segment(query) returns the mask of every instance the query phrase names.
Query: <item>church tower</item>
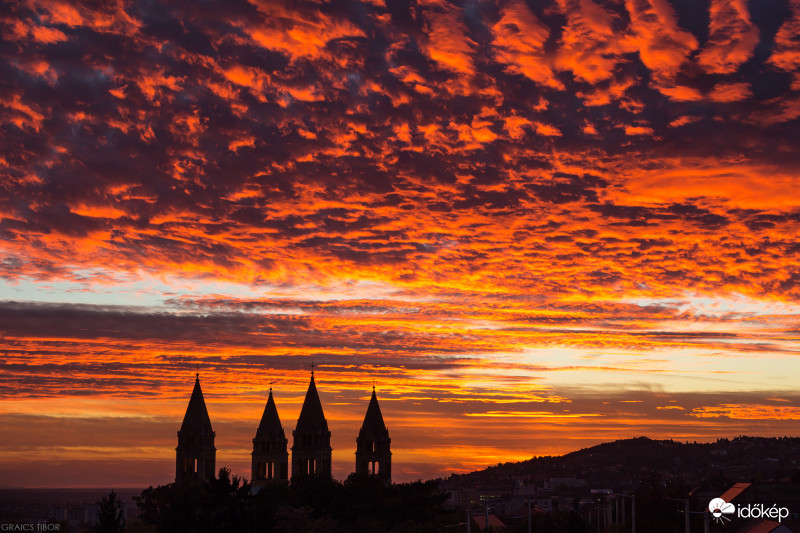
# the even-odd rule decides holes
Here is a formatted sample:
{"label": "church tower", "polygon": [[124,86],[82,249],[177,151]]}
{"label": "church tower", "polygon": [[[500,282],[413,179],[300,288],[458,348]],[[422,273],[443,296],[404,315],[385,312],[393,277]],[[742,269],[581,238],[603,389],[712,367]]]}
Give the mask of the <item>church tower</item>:
{"label": "church tower", "polygon": [[315,384],[313,366],[312,364],[311,379],[303,405],[298,419],[296,428],[293,432],[292,461],[292,479],[304,476],[318,476],[331,477],[331,463],[332,449],[330,445],[331,434],[323,412],[319,396]]}
{"label": "church tower", "polygon": [[372,395],[357,441],[356,462],[356,474],[364,476],[371,475],[376,475],[387,482],[391,483],[391,457],[390,444],[391,440],[383,419],[374,388]]}
{"label": "church tower", "polygon": [[199,374],[198,372],[192,394],[180,429],[177,434],[178,438],[178,445],[176,449],[176,483],[188,482],[194,479],[209,480],[215,478],[215,461],[216,449],[214,445],[215,433],[212,428],[199,381]]}
{"label": "church tower", "polygon": [[288,456],[287,445],[288,441],[283,430],[272,394],[272,389],[270,388],[268,400],[255,436],[253,440],[253,444],[251,478],[253,487],[264,487],[270,480],[283,481],[288,481]]}

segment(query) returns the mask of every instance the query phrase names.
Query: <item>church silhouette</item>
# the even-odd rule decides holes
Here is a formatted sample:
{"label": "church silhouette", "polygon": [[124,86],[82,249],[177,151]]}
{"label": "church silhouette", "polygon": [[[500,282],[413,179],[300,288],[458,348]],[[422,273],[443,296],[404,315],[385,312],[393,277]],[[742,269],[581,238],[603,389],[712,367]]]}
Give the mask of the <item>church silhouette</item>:
{"label": "church silhouette", "polygon": [[[292,433],[293,441],[291,449],[291,480],[310,476],[331,477],[331,465],[332,449],[330,443],[331,435],[316,386],[312,367],[310,381],[296,427]],[[201,388],[198,373],[190,400],[178,435],[178,445],[176,449],[176,484],[198,479],[212,479],[215,475],[216,448],[214,444],[215,435],[213,431]],[[288,443],[270,387],[268,399],[254,438],[251,465],[251,483],[254,488],[260,488],[271,482],[289,482],[289,460]],[[355,471],[357,475],[379,477],[387,483],[391,483],[391,440],[380,409],[374,386],[372,395],[356,441],[356,452]]]}

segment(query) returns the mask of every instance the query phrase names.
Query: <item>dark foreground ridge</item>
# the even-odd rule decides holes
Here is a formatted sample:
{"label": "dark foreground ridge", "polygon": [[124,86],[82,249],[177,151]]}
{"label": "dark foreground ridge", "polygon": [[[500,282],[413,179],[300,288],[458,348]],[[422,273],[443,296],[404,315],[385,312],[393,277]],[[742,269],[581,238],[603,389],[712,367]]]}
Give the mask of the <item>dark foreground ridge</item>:
{"label": "dark foreground ridge", "polygon": [[800,475],[800,437],[767,438],[742,436],[732,439],[721,439],[711,443],[683,442],[671,440],[654,440],[644,437],[614,441],[579,450],[562,456],[543,456],[516,463],[505,463],[467,474],[450,476],[448,483],[465,485],[484,484],[488,485],[526,479],[543,480],[548,478],[571,477],[584,479],[589,485],[620,490],[633,490],[644,481],[655,477],[664,482],[698,484],[721,474],[732,480],[755,481],[788,481]]}
{"label": "dark foreground ridge", "polygon": [[[742,437],[707,443],[654,440],[644,437],[606,443],[559,456],[535,457],[527,461],[500,464],[480,471],[449,477],[440,484],[449,495],[449,506],[461,510],[481,532],[487,525],[506,532],[621,532],[678,533],[693,531],[737,533],[800,533],[800,438]],[[780,523],[762,518],[726,516],[727,523],[717,523],[709,512],[710,500],[722,497],[740,507],[763,504],[767,507],[785,508],[785,516]]]}

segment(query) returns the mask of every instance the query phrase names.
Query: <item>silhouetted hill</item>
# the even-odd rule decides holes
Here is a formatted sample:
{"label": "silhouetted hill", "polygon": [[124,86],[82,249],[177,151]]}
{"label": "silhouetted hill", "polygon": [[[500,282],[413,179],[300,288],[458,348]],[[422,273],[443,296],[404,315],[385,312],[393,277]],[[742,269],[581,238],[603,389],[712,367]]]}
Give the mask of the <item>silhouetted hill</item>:
{"label": "silhouetted hill", "polygon": [[720,439],[712,443],[687,443],[670,440],[654,440],[644,437],[609,442],[560,456],[544,456],[517,463],[505,463],[467,474],[451,476],[446,482],[448,486],[507,487],[519,478],[526,482],[547,480],[553,478],[584,478],[590,487],[630,490],[645,482],[674,483],[690,487],[710,482],[722,486],[734,481],[800,481],[800,438],[792,437],[771,438],[742,436],[732,439]]}

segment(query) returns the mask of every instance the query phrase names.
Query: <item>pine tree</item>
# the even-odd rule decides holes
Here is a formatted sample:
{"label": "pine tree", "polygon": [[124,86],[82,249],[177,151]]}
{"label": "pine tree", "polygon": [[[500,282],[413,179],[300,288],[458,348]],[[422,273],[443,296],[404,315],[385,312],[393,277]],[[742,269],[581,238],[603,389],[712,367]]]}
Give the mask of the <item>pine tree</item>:
{"label": "pine tree", "polygon": [[122,503],[117,497],[116,493],[112,490],[108,496],[104,496],[99,504],[98,517],[98,522],[94,530],[97,533],[123,533],[125,529],[125,518],[123,514]]}

